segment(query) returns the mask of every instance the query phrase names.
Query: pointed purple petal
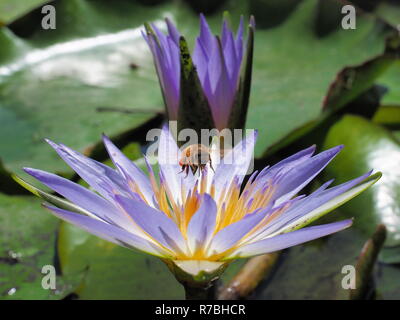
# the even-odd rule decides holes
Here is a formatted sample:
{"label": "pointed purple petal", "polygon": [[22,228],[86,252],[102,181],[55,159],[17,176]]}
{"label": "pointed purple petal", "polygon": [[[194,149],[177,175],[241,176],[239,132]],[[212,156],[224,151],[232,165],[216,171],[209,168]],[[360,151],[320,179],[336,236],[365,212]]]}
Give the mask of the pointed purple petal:
{"label": "pointed purple petal", "polygon": [[83,215],[61,209],[47,205],[43,205],[48,209],[56,216],[74,225],[87,231],[88,232],[106,240],[129,248],[134,248],[158,256],[162,257],[167,255],[165,251],[160,247],[157,246],[142,238],[130,233],[125,230],[113,225],[105,223]]}
{"label": "pointed purple petal", "polygon": [[235,43],[237,55],[239,58],[239,60],[240,62],[243,55],[243,40],[244,22],[243,16],[241,16],[239,26],[236,35]]}
{"label": "pointed purple petal", "polygon": [[139,168],[117,148],[111,141],[107,136],[103,135],[103,142],[107,150],[110,157],[114,164],[120,172],[122,176],[123,174],[119,168],[124,168],[124,172],[128,175],[129,178],[135,182],[143,194],[145,198],[148,203],[152,203],[152,198],[154,194],[149,178],[145,175],[141,169]]}
{"label": "pointed purple petal", "polygon": [[371,175],[371,171],[365,174],[359,177],[334,187],[326,189],[326,186],[329,185],[330,181],[324,184],[323,186],[288,210],[272,223],[265,231],[265,235],[268,235],[278,231],[283,233],[288,227],[296,225],[298,221],[302,220],[302,218],[311,212],[323,206],[331,200],[337,197],[356,186]]}
{"label": "pointed purple petal", "polygon": [[263,184],[273,177],[278,173],[282,174],[299,165],[308,159],[314,154],[316,148],[314,144],[313,146],[307,148],[298,152],[291,156],[281,161],[269,168],[263,169],[257,177],[257,183]]}
{"label": "pointed purple petal", "polygon": [[179,99],[180,77],[180,53],[179,42],[178,45],[169,37],[168,40],[168,49],[170,53],[170,62],[169,67],[170,77],[172,80],[172,84],[174,88],[176,97],[177,97],[179,104]]}
{"label": "pointed purple petal", "polygon": [[158,154],[158,161],[161,172],[165,179],[166,185],[169,189],[174,197],[175,202],[182,205],[183,201],[181,194],[182,186],[185,186],[187,192],[194,186],[195,179],[191,171],[189,173],[187,177],[186,174],[180,173],[182,170],[179,164],[179,160],[181,152],[176,143],[167,126],[164,126],[159,139]]}
{"label": "pointed purple petal", "polygon": [[227,71],[229,77],[229,81],[231,89],[234,93],[236,89],[237,79],[240,67],[240,62],[241,62],[236,55],[236,52],[234,40],[232,32],[228,31],[230,32],[226,35],[227,38],[224,45],[223,43],[223,53]]}
{"label": "pointed purple petal", "polygon": [[179,42],[180,34],[177,28],[176,27],[169,18],[166,18],[165,20],[167,25],[168,31],[170,36],[176,45],[179,46]]}
{"label": "pointed purple petal", "polygon": [[351,220],[345,220],[329,224],[305,228],[295,231],[265,239],[257,242],[242,246],[230,254],[226,259],[229,259],[243,257],[241,258],[274,252],[322,237],[345,229],[351,226],[353,221]]}
{"label": "pointed purple petal", "polygon": [[153,34],[147,34],[147,42],[152,52],[153,58],[163,95],[167,107],[170,120],[176,120],[178,115],[180,82],[180,72],[179,51],[178,46],[171,37],[165,35],[157,28],[154,25],[153,28],[156,34],[157,40]]}
{"label": "pointed purple petal", "polygon": [[163,54],[164,52],[164,51],[167,46],[167,37],[155,24],[151,24],[151,26],[154,31],[158,41],[159,41],[160,45],[160,46],[163,50]]}
{"label": "pointed purple petal", "polygon": [[289,199],[292,197],[302,189],[322,171],[329,163],[339,152],[344,146],[338,146],[320,153],[288,171],[288,172],[284,174],[276,181],[277,187],[274,195],[274,199],[278,199],[276,203],[280,203]]}
{"label": "pointed purple petal", "polygon": [[130,199],[122,196],[116,195],[116,200],[121,206],[133,219],[142,229],[154,239],[165,247],[175,252],[181,253],[184,252],[186,247],[184,239],[179,229],[172,219],[168,218],[164,213],[152,208],[141,202]]}
{"label": "pointed purple petal", "polygon": [[215,44],[214,40],[215,38],[213,35],[204,15],[200,13],[200,34],[199,38],[208,53],[212,51]]}
{"label": "pointed purple petal", "polygon": [[106,222],[115,223],[124,228],[129,230],[132,221],[126,217],[110,202],[87,189],[73,182],[54,174],[39,170],[30,168],[24,168],[25,172],[26,172],[45,185],[52,189],[72,202]]}
{"label": "pointed purple petal", "polygon": [[267,211],[262,212],[258,212],[246,215],[245,217],[237,222],[231,224],[219,231],[214,237],[211,242],[209,250],[211,254],[217,253],[221,253],[229,249],[242,239],[246,235],[265,217]]}
{"label": "pointed purple petal", "polygon": [[216,192],[215,199],[219,199],[219,195],[223,190],[224,186],[228,186],[231,184],[235,177],[239,177],[238,183],[240,184],[247,173],[250,163],[253,157],[254,147],[256,142],[257,136],[257,131],[254,131],[254,133],[249,134],[238,143],[231,151],[226,153],[222,159],[220,163],[215,165],[215,171],[214,180]]}
{"label": "pointed purple petal", "polygon": [[226,45],[226,41],[228,40],[229,33],[231,32],[228,26],[228,23],[226,19],[225,18],[222,24],[221,36],[221,40],[223,47]]}
{"label": "pointed purple petal", "polygon": [[86,157],[62,144],[58,145],[50,140],[46,140],[55,150],[64,161],[84,180],[96,191],[109,200],[112,200],[114,191],[117,191],[122,194],[126,194],[127,193],[124,180],[115,170],[99,162]]}
{"label": "pointed purple petal", "polygon": [[213,119],[217,129],[221,130],[227,127],[235,96],[236,83],[235,79],[231,80],[226,63],[224,54],[220,40],[216,37],[216,44],[211,52],[210,60],[208,66],[208,73],[211,92],[205,91],[211,108]]}
{"label": "pointed purple petal", "polygon": [[199,248],[207,245],[215,229],[217,209],[215,201],[208,194],[204,194],[202,202],[200,207],[190,220],[187,231],[187,236],[189,244],[193,252],[194,252]]}
{"label": "pointed purple petal", "polygon": [[193,54],[193,61],[198,73],[199,79],[203,88],[205,92],[206,96],[208,96],[206,90],[204,82],[205,84],[205,79],[208,67],[208,63],[209,61],[208,56],[203,46],[199,40],[200,39],[196,39],[196,42]]}

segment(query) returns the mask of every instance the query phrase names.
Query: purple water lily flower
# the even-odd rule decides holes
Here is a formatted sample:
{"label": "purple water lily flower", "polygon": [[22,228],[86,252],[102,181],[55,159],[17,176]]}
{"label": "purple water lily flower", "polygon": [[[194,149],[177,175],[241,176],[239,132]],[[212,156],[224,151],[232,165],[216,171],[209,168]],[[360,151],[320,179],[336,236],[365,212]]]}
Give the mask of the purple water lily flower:
{"label": "purple water lily flower", "polygon": [[[357,195],[377,181],[379,174],[371,176],[371,172],[345,183],[329,188],[331,180],[309,195],[299,195],[300,191],[316,177],[341,150],[339,146],[314,155],[315,147],[311,147],[297,153],[273,166],[252,174],[244,185],[244,178],[251,159],[256,139],[256,134],[249,135],[227,153],[221,161],[213,164],[215,172],[207,166],[200,175],[180,174],[179,157],[181,153],[168,129],[164,128],[161,133],[158,154],[159,170],[159,182],[148,163],[148,176],[132,162],[105,136],[104,143],[116,168],[110,167],[89,158],[63,145],[48,141],[63,160],[83,179],[90,185],[91,190],[54,174],[31,168],[23,169],[29,174],[65,198],[49,195],[45,199],[52,204],[44,204],[56,216],[111,242],[133,249],[137,249],[168,261],[188,273],[195,274],[205,270],[212,271],[233,260],[267,253],[283,249],[334,233],[351,226],[353,220],[348,220],[300,229]],[[213,151],[213,157],[220,152]]]}
{"label": "purple water lily flower", "polygon": [[[236,102],[237,108],[243,109],[242,117],[244,117],[247,110],[249,89],[251,77],[251,63],[245,64],[252,59],[252,38],[245,44],[243,38],[243,18],[242,16],[236,35],[230,28],[227,21],[223,21],[221,36],[214,36],[204,16],[200,14],[200,34],[197,38],[193,55],[193,62],[204,94],[207,99],[213,122],[210,127],[221,130],[229,127],[232,115],[232,111]],[[179,120],[179,111],[182,96],[181,87],[181,71],[180,42],[182,38],[179,32],[170,20],[166,19],[168,34],[164,34],[156,25],[147,26],[147,34],[143,34],[152,52],[157,72],[168,114],[169,120]],[[190,105],[182,106],[191,109],[197,108],[196,103],[200,103],[198,98],[190,101]],[[251,36],[254,29],[254,18],[250,18],[249,29]],[[246,66],[250,69],[240,80],[240,73]],[[243,90],[247,92],[243,95],[241,94]]]}

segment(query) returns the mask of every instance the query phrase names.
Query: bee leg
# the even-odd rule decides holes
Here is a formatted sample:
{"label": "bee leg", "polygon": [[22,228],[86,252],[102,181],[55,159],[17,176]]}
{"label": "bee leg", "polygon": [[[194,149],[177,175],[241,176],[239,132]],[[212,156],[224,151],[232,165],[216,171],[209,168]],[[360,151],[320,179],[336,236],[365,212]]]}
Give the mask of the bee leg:
{"label": "bee leg", "polygon": [[186,174],[185,179],[188,175],[189,171],[189,165],[186,165],[185,171],[186,169]]}
{"label": "bee leg", "polygon": [[213,171],[215,174],[215,171],[212,165],[211,156],[209,159],[210,167]]}
{"label": "bee leg", "polygon": [[194,176],[197,170],[197,166],[193,164],[192,165],[191,163],[190,168],[192,172]]}
{"label": "bee leg", "polygon": [[186,165],[182,165],[182,170],[179,172],[177,173],[179,174],[184,172],[186,168]]}

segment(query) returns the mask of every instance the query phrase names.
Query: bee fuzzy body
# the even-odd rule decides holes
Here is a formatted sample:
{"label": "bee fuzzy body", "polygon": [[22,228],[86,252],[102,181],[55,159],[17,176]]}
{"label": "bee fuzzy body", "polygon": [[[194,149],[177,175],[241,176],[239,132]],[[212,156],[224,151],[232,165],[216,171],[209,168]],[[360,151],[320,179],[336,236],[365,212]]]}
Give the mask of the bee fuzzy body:
{"label": "bee fuzzy body", "polygon": [[203,171],[207,164],[209,164],[211,169],[214,170],[212,166],[210,151],[206,146],[200,144],[192,145],[185,148],[182,152],[180,157],[179,164],[183,170],[179,173],[186,172],[187,177],[190,168],[192,170],[193,174],[197,174],[196,173],[199,168],[199,175]]}

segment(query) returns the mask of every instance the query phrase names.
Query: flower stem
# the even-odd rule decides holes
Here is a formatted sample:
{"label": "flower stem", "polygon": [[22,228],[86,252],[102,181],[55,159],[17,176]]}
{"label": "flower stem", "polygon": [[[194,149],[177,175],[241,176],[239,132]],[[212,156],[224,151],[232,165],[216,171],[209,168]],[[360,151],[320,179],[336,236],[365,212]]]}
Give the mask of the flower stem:
{"label": "flower stem", "polygon": [[385,241],[387,232],[386,227],[382,224],[377,226],[375,233],[366,241],[358,258],[356,266],[356,289],[350,290],[349,295],[349,300],[359,300],[368,299],[368,290],[371,289],[371,281],[374,265],[376,264],[377,258],[379,253],[382,248]]}
{"label": "flower stem", "polygon": [[279,257],[280,252],[275,252],[251,258],[226,286],[219,291],[218,300],[233,300],[244,299],[250,295],[260,283],[262,281],[271,273]]}
{"label": "flower stem", "polygon": [[218,280],[210,282],[207,286],[196,287],[192,286],[188,283],[184,283],[183,286],[185,290],[185,294],[186,300],[215,300],[216,296],[217,286],[217,281]]}

